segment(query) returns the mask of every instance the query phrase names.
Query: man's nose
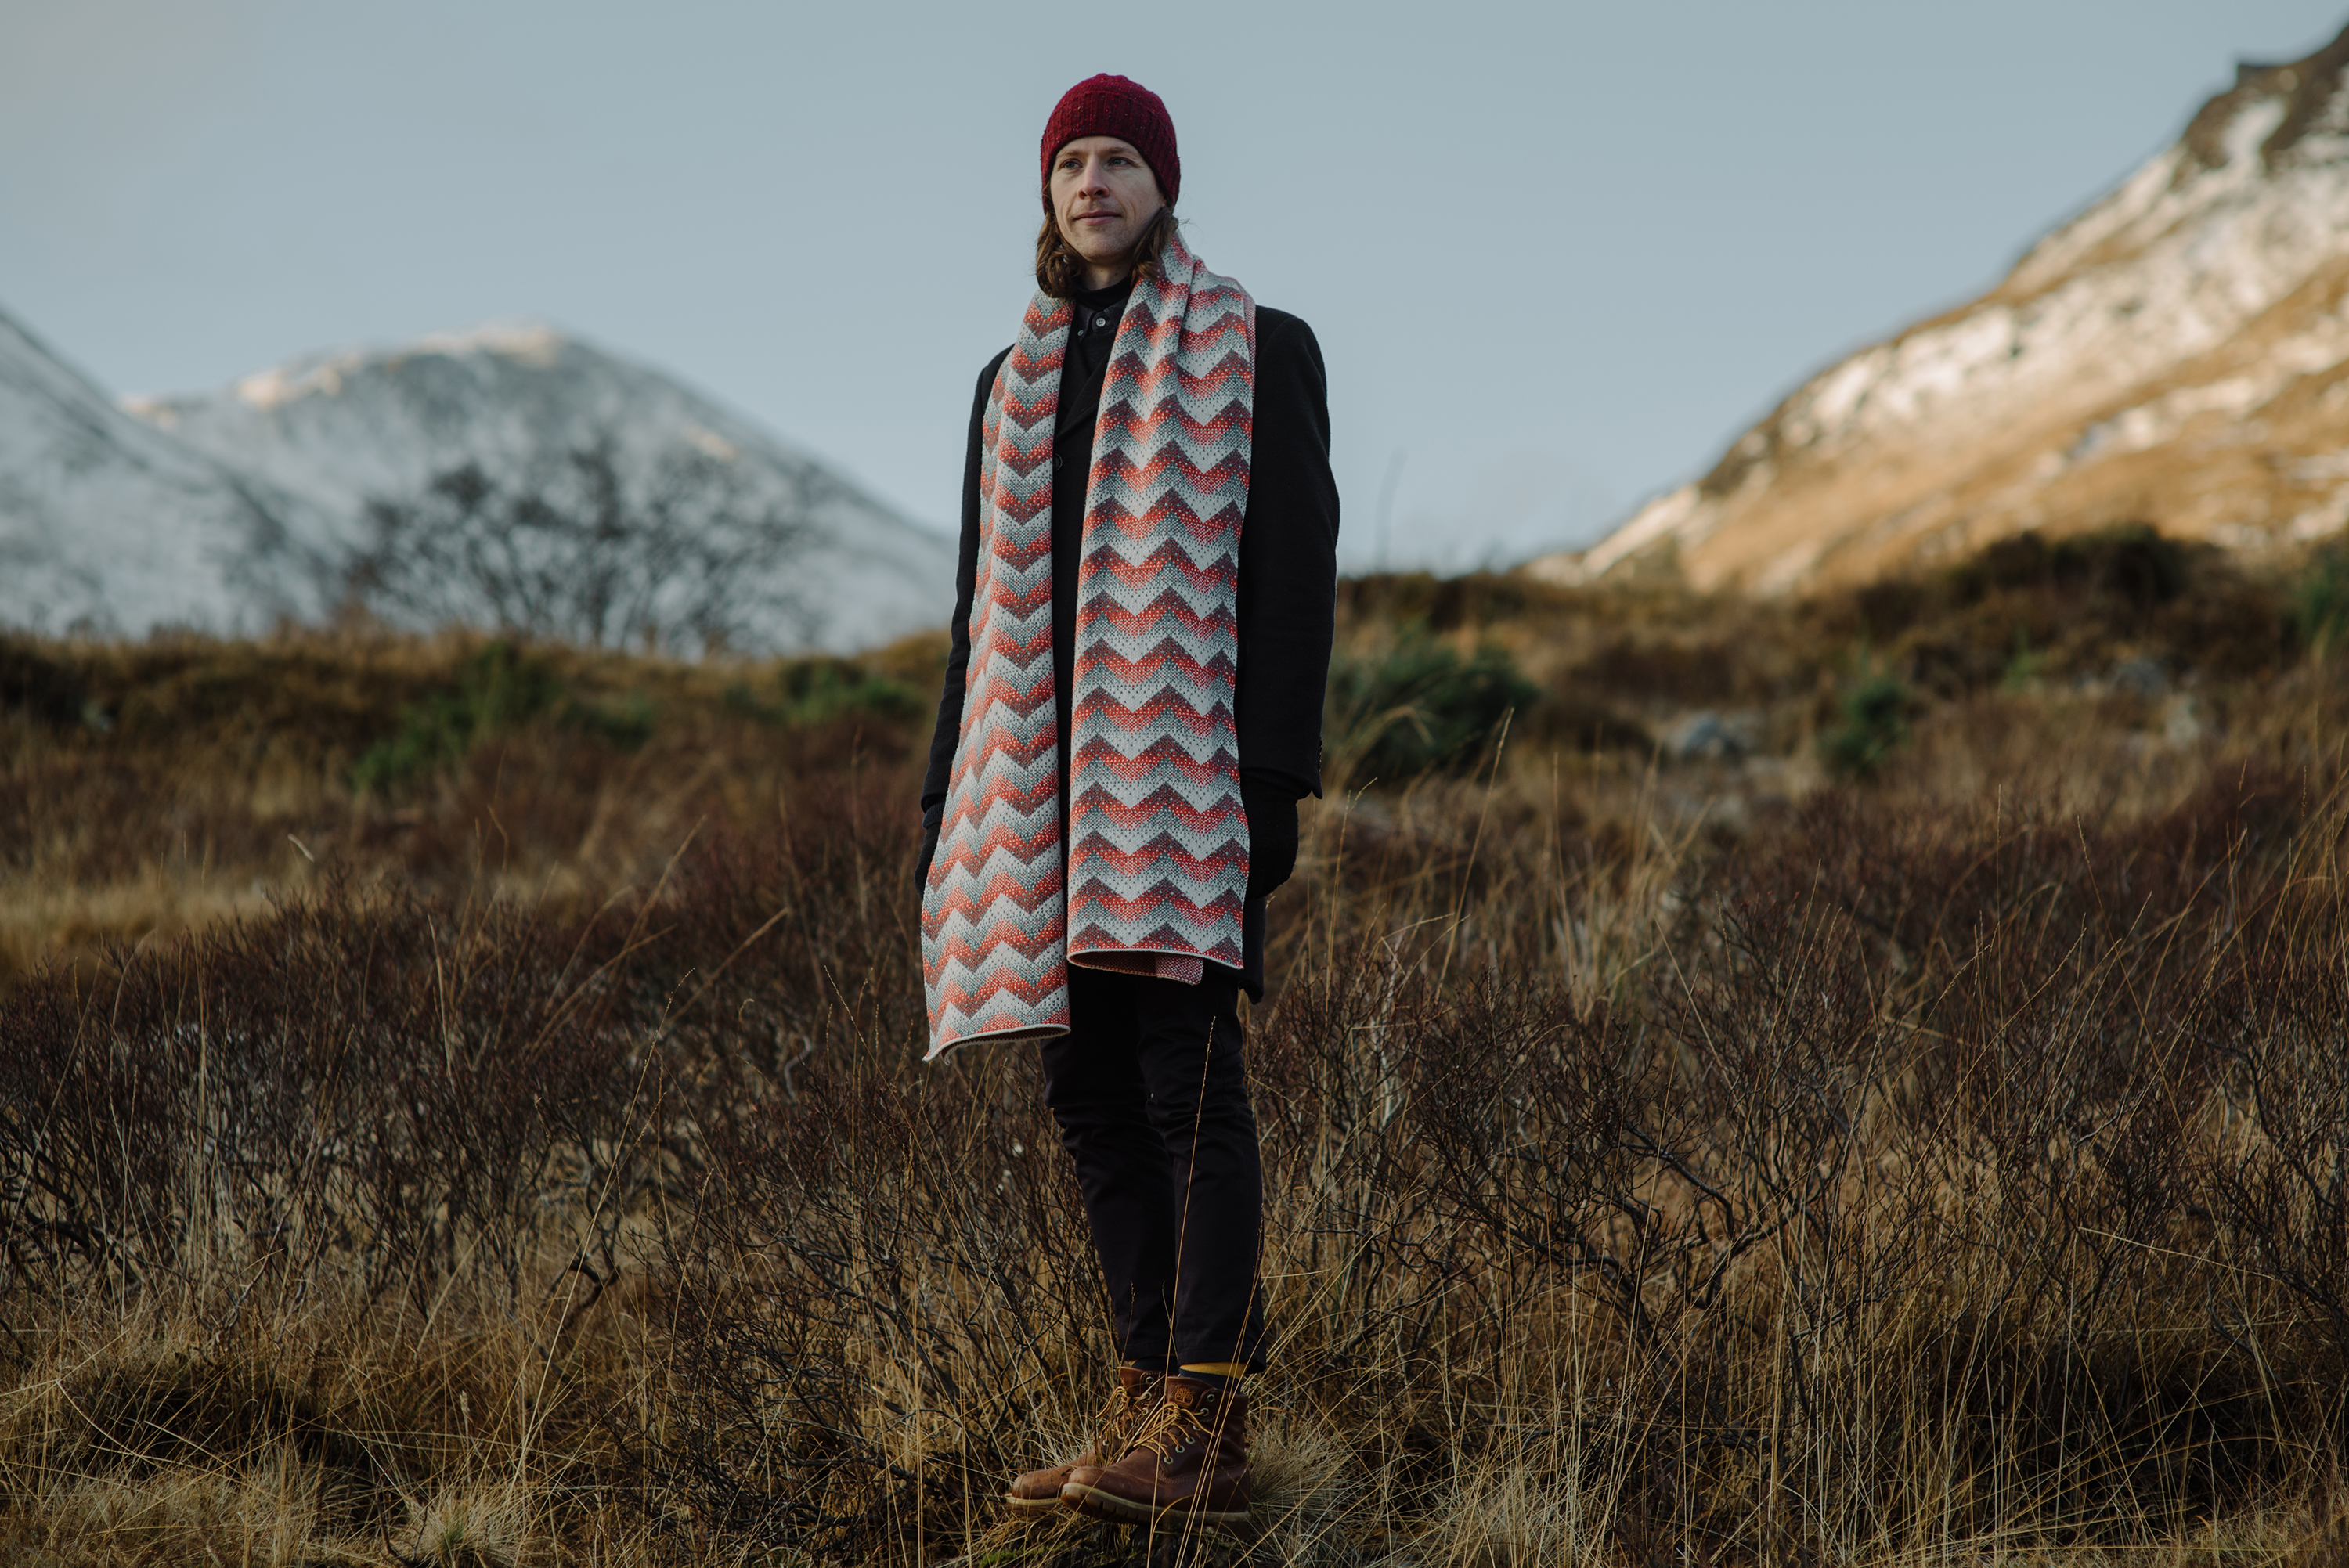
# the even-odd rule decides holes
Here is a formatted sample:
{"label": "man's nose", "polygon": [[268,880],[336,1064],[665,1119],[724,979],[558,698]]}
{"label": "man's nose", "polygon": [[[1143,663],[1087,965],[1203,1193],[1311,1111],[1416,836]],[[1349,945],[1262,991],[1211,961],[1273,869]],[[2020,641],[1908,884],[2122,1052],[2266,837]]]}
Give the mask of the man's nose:
{"label": "man's nose", "polygon": [[1088,160],[1080,180],[1080,193],[1090,196],[1106,193],[1105,164],[1098,160]]}

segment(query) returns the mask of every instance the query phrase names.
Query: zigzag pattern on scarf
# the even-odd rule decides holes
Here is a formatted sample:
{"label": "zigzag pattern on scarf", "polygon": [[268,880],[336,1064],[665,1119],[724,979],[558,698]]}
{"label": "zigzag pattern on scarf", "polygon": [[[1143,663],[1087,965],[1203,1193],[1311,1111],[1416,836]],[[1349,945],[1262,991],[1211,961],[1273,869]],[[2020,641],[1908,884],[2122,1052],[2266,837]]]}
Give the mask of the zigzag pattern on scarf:
{"label": "zigzag pattern on scarf", "polygon": [[[1255,304],[1239,286],[1202,268],[1176,238],[1155,277],[1137,283],[1112,346],[1088,480],[1074,648],[1059,656],[1052,645],[1050,530],[1053,425],[1071,309],[1040,292],[991,390],[982,426],[981,526],[964,710],[938,846],[923,901],[924,967],[934,1056],[967,1041],[1064,1034],[1068,963],[1198,982],[1207,960],[1239,967],[1248,845],[1238,781],[1235,717],[1237,551],[1247,497],[1253,407]],[[1054,657],[1072,657],[1069,846],[1061,846]]]}

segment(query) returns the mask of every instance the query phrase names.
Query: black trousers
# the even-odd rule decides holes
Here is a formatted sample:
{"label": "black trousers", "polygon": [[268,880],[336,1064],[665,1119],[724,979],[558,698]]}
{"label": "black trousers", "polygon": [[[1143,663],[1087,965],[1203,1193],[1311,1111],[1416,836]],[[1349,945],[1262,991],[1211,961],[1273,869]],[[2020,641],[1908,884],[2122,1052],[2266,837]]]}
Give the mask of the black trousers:
{"label": "black trousers", "polygon": [[1121,1360],[1147,1367],[1237,1362],[1262,1367],[1263,1313],[1257,1284],[1263,1182],[1257,1129],[1246,1087],[1244,1043],[1237,1009],[1237,975],[1214,965],[1198,985],[1071,966],[1069,985],[1071,1032],[1040,1045],[1047,1101],[1073,1161],[1109,1295]]}

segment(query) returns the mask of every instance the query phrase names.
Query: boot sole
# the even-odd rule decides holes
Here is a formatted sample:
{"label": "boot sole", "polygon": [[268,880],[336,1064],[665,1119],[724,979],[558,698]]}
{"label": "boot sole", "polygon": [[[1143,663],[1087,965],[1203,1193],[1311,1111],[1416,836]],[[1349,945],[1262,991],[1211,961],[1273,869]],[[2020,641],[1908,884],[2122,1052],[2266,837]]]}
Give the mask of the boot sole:
{"label": "boot sole", "polygon": [[1149,1524],[1176,1521],[1221,1525],[1244,1523],[1253,1517],[1248,1510],[1217,1511],[1202,1509],[1188,1509],[1179,1501],[1158,1508],[1134,1502],[1102,1491],[1072,1482],[1063,1487],[1061,1501],[1081,1514],[1114,1522]]}
{"label": "boot sole", "polygon": [[1011,1511],[1021,1514],[1043,1515],[1059,1511],[1062,1504],[1062,1499],[1057,1494],[1048,1498],[1025,1498],[1008,1493],[1004,1497],[1004,1501]]}

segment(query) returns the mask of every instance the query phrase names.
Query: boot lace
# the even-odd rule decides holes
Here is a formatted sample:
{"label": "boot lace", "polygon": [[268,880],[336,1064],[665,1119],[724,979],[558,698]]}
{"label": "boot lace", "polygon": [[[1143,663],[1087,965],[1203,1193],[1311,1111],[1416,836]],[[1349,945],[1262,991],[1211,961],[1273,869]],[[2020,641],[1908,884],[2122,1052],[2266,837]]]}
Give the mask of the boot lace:
{"label": "boot lace", "polygon": [[1095,1421],[1096,1440],[1094,1450],[1112,1461],[1129,1445],[1121,1440],[1123,1431],[1136,1423],[1143,1408],[1143,1402],[1121,1386],[1109,1398]]}
{"label": "boot lace", "polygon": [[1206,1429],[1195,1409],[1169,1401],[1159,1404],[1129,1441],[1128,1449],[1147,1449],[1162,1461],[1169,1461],[1175,1453],[1185,1450],[1193,1439],[1206,1435]]}

